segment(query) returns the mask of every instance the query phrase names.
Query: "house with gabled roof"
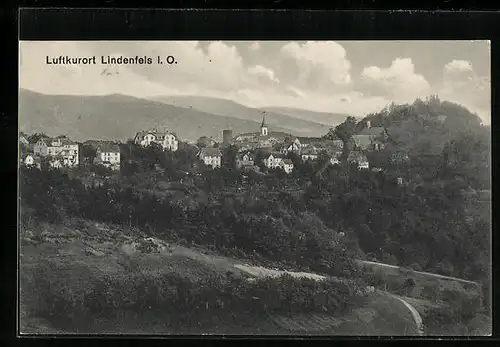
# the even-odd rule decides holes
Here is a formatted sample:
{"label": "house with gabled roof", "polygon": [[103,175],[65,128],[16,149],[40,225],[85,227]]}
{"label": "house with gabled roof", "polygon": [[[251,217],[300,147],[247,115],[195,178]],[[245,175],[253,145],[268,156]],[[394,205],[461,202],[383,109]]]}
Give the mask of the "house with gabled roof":
{"label": "house with gabled roof", "polygon": [[266,157],[265,157],[263,161],[265,166],[270,169],[280,167],[281,163],[285,158],[285,157],[282,153],[276,152],[272,152]]}
{"label": "house with gabled roof", "polygon": [[118,170],[120,168],[120,164],[121,158],[120,149],[119,145],[112,143],[108,143],[104,142],[97,145],[95,163],[102,165],[114,170]]}
{"label": "house with gabled roof", "polygon": [[342,149],[344,146],[344,142],[334,131],[330,131],[330,132],[321,138],[323,143],[331,144],[332,145],[327,147],[332,147]]}
{"label": "house with gabled roof", "polygon": [[27,167],[36,167],[40,169],[41,169],[41,158],[38,156],[36,156],[32,153],[22,153],[20,157],[20,165]]}
{"label": "house with gabled roof", "polygon": [[221,165],[222,153],[220,149],[216,148],[212,148],[208,147],[209,148],[203,148],[199,151],[197,155],[204,164],[213,168],[217,168],[222,166]]}
{"label": "house with gabled roof", "polygon": [[385,127],[378,126],[373,128],[370,121],[367,121],[365,127],[352,136],[352,137],[357,148],[364,150],[367,150],[377,148],[378,151],[387,140],[389,136]]}
{"label": "house with gabled roof", "polygon": [[24,144],[25,146],[29,146],[30,144],[25,135],[21,133],[19,136],[19,139],[20,143]]}
{"label": "house with gabled roof", "polygon": [[165,150],[173,151],[177,151],[179,147],[179,142],[176,134],[172,132],[168,131],[148,130],[150,131],[141,131],[137,133],[134,138],[135,143],[145,147],[149,146],[153,143],[157,143],[159,145]]}
{"label": "house with gabled roof", "polygon": [[253,154],[249,151],[241,153],[238,153],[236,157],[236,167],[241,168],[252,166],[254,166],[255,162],[255,158]]}
{"label": "house with gabled roof", "polygon": [[301,141],[297,138],[288,138],[284,140],[284,141],[279,147],[279,152],[285,155],[286,155],[291,152],[298,154],[300,154],[300,153],[302,146]]}

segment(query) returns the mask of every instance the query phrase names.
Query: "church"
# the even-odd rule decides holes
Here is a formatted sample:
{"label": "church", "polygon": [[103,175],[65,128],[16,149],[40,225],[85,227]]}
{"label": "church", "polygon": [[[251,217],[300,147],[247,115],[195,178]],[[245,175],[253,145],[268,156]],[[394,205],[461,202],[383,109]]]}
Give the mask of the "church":
{"label": "church", "polygon": [[241,150],[245,151],[248,150],[254,150],[260,148],[271,148],[278,143],[283,142],[286,137],[291,135],[281,132],[271,132],[266,122],[265,115],[263,116],[260,128],[260,132],[248,133],[240,134],[235,137],[233,143],[239,146]]}

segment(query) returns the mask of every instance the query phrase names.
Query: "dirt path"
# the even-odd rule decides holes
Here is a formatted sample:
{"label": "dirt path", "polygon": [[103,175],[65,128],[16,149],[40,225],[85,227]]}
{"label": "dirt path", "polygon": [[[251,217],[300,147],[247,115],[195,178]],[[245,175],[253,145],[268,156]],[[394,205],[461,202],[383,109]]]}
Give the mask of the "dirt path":
{"label": "dirt path", "polygon": [[321,280],[327,278],[318,274],[303,272],[299,272],[287,271],[271,269],[260,266],[243,265],[239,264],[236,264],[233,266],[253,276],[260,277],[279,277],[285,274],[289,275],[296,278],[308,278],[317,280]]}
{"label": "dirt path", "polygon": [[[459,278],[442,275],[428,272],[418,271],[413,271],[415,274],[420,275],[424,275],[435,278],[453,281],[468,284],[479,286],[479,283]],[[373,265],[381,267],[389,268],[394,269],[400,269],[400,267],[383,263],[376,262],[363,260],[358,260],[358,262],[362,264]]]}
{"label": "dirt path", "polygon": [[419,336],[423,336],[425,333],[424,324],[423,326],[423,321],[419,313],[413,306],[403,299],[397,296],[393,295],[394,299],[395,298],[405,305],[409,310],[415,322],[417,329],[416,329]]}

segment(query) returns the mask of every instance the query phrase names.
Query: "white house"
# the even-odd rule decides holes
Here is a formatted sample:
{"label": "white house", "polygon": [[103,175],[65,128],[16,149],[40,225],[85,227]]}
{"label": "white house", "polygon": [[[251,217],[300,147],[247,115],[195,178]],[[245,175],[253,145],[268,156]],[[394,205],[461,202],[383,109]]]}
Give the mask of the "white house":
{"label": "white house", "polygon": [[120,161],[121,159],[119,146],[117,144],[103,143],[97,146],[96,153],[95,163],[103,165],[114,170],[118,170],[120,167]]}
{"label": "white house", "polygon": [[251,152],[247,152],[245,153],[241,153],[237,155],[236,160],[236,166],[239,168],[251,166],[254,166],[254,157],[252,153]]}
{"label": "white house", "polygon": [[29,142],[24,135],[20,135],[19,137],[19,141],[23,144],[27,146],[31,145],[30,144]]}
{"label": "white house", "polygon": [[26,155],[24,159],[24,163],[26,166],[30,166],[34,165],[35,161],[33,156],[31,155]]}
{"label": "white house", "polygon": [[288,158],[281,160],[280,167],[288,174],[290,174],[293,170],[293,163],[291,159],[286,159]]}
{"label": "white house", "polygon": [[137,133],[134,138],[135,143],[145,147],[149,146],[153,143],[156,143],[161,146],[163,150],[176,151],[178,150],[179,142],[175,133],[169,132],[167,131],[161,132],[154,130],[149,131],[142,131]]}
{"label": "white house", "polygon": [[348,162],[351,163],[356,163],[359,170],[360,169],[369,169],[369,162],[366,156],[360,151],[351,151],[349,154],[348,158]]}
{"label": "white house", "polygon": [[41,168],[41,164],[40,157],[36,156],[32,154],[28,153],[29,154],[22,154],[21,156],[21,160],[20,164],[27,167],[38,167],[39,169]]}
{"label": "white house", "polygon": [[76,167],[79,163],[79,147],[78,143],[72,141],[65,137],[59,137],[54,139],[47,138],[43,138],[38,141],[34,146],[33,150],[35,155],[42,156],[48,156],[56,158],[56,159],[48,162],[60,162],[60,164],[55,164],[50,166],[57,167],[63,166],[72,167]]}
{"label": "white house", "polygon": [[217,148],[203,148],[199,151],[198,156],[203,163],[208,166],[212,166],[212,168],[216,168],[221,166],[222,152]]}
{"label": "white house", "polygon": [[280,167],[281,163],[284,159],[283,155],[280,153],[271,153],[268,157],[264,158],[264,165],[268,168],[270,169]]}
{"label": "white house", "polygon": [[302,145],[299,139],[295,138],[294,140],[286,140],[283,144],[280,149],[280,153],[287,155],[289,152],[293,152],[299,154],[301,150]]}

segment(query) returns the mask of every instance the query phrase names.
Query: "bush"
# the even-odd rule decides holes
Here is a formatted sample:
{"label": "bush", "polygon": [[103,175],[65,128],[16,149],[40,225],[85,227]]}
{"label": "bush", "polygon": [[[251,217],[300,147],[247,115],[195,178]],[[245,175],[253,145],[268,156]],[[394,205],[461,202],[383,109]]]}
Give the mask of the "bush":
{"label": "bush", "polygon": [[200,279],[191,279],[177,274],[160,271],[142,270],[138,267],[134,270],[118,270],[108,274],[84,265],[76,265],[69,269],[65,265],[50,261],[40,263],[22,272],[21,280],[24,297],[36,299],[30,305],[35,315],[47,319],[56,327],[67,329],[78,328],[80,332],[86,332],[92,323],[98,320],[108,320],[113,321],[130,313],[139,318],[150,312],[167,323],[173,329],[180,329],[184,326],[193,327],[197,325],[211,326],[215,315],[222,322],[231,318],[233,314],[257,316],[264,315],[270,312],[280,313],[329,312],[337,315],[347,311],[355,304],[357,284],[353,282],[319,281],[308,279],[296,279],[287,275],[277,278],[258,279],[251,282],[241,278],[232,276],[226,277],[213,273],[207,274]]}

